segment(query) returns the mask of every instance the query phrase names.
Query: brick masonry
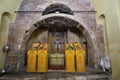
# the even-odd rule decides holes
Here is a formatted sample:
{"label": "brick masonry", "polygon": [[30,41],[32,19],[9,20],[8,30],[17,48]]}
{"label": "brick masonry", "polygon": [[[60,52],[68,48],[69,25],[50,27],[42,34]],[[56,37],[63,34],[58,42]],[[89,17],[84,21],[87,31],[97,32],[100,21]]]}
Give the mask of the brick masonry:
{"label": "brick masonry", "polygon": [[[16,12],[17,16],[16,15],[16,20],[14,23],[10,24],[9,30],[8,45],[9,45],[11,49],[8,53],[7,57],[6,58],[6,63],[5,67],[7,71],[21,71],[24,67],[25,69],[24,63],[25,65],[25,51],[26,45],[33,32],[37,29],[38,29],[39,26],[48,22],[52,19],[55,20],[55,19],[62,20],[67,22],[67,24],[72,25],[80,31],[81,34],[82,32],[85,38],[86,38],[88,51],[88,61],[89,59],[88,65],[93,66],[91,67],[97,68],[99,67],[99,63],[101,55],[104,56],[104,47],[103,34],[103,30],[100,26],[96,24],[95,16],[95,12],[93,6],[89,0],[50,0],[23,0],[19,8],[18,12]],[[63,14],[59,14],[55,13],[42,16],[42,13],[49,5],[57,3],[63,4],[70,8],[73,11],[74,15]],[[37,26],[34,25],[36,24]],[[59,18],[56,18],[57,17]]]}

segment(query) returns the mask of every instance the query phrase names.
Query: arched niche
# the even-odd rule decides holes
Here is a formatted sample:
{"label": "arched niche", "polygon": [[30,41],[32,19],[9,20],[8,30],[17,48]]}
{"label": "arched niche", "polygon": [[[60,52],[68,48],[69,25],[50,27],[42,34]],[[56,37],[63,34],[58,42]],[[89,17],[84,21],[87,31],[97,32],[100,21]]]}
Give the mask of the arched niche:
{"label": "arched niche", "polygon": [[102,25],[103,29],[104,40],[105,50],[105,55],[108,55],[109,53],[109,47],[108,38],[107,31],[106,22],[106,18],[104,14],[101,14],[98,18],[98,24]]}
{"label": "arched niche", "polygon": [[56,3],[54,4],[52,4],[47,7],[43,12],[42,15],[44,15],[52,13],[58,13],[56,12],[60,13],[63,13],[73,15],[73,13],[71,9],[64,4]]}
{"label": "arched niche", "polygon": [[5,53],[3,52],[3,48],[6,44],[7,45],[8,36],[9,26],[11,17],[10,13],[6,12],[5,11],[2,15],[1,21],[0,34],[0,65],[1,63],[0,68],[1,69],[5,68],[4,67],[5,57]]}
{"label": "arched niche", "polygon": [[[94,55],[97,54],[97,48],[95,44],[94,43],[94,39],[92,39],[91,35],[85,26],[80,23],[81,22],[76,19],[74,19],[74,17],[70,15],[64,14],[64,15],[61,13],[57,14],[49,14],[41,17],[41,19],[37,22],[32,25],[34,26],[31,26],[31,27],[26,33],[23,37],[23,41],[24,40],[22,44],[21,43],[22,47],[21,51],[25,51],[26,47],[27,44],[33,35],[38,29],[41,30],[39,34],[42,33],[42,29],[44,32],[44,28],[46,29],[50,27],[46,25],[51,23],[51,21],[54,21],[59,20],[67,23],[68,24],[70,25],[64,26],[65,27],[73,32],[73,31],[71,30],[76,29],[79,34],[78,35],[79,37],[82,32],[82,37],[81,35],[82,39],[84,37],[85,40],[84,39],[83,42],[85,41],[85,43],[87,43],[87,50],[88,48],[87,53],[88,53],[87,56],[88,56],[87,59],[88,60],[87,64],[90,66],[94,66],[94,64],[92,64],[93,62],[96,63],[94,61],[96,56]],[[21,61],[19,58],[18,63],[19,63],[23,65],[24,65],[23,62],[24,58],[25,58],[25,54],[23,54],[24,57],[21,58]],[[25,53],[27,52],[23,52]],[[91,57],[92,55],[92,59]],[[97,66],[97,63],[96,64]]]}

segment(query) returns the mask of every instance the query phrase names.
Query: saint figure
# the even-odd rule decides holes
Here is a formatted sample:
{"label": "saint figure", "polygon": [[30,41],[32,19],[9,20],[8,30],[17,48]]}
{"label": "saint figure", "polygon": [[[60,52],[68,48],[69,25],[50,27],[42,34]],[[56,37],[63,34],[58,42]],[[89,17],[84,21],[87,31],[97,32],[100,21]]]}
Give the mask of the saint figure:
{"label": "saint figure", "polygon": [[55,43],[57,51],[59,51],[61,42],[60,43],[60,39],[56,39]]}

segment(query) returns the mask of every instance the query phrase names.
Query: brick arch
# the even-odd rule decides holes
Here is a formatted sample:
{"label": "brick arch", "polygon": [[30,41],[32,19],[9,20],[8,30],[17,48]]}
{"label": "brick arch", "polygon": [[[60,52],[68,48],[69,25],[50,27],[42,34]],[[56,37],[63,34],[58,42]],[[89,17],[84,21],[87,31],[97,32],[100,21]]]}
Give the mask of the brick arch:
{"label": "brick arch", "polygon": [[45,23],[51,21],[49,20],[60,19],[67,22],[72,23],[71,26],[72,24],[73,28],[75,28],[79,30],[79,32],[83,34],[87,41],[87,44],[89,45],[87,45],[89,49],[88,52],[89,57],[92,56],[91,60],[87,63],[91,66],[94,66],[94,64],[92,64],[94,60],[94,58],[97,56],[93,56],[98,52],[97,49],[98,51],[97,46],[95,43],[95,38],[94,40],[92,36],[95,34],[93,32],[89,33],[91,32],[87,29],[89,28],[86,28],[84,24],[80,24],[83,23],[78,20],[73,16],[65,14],[64,15],[62,14],[50,14],[48,15],[42,16],[40,20],[37,22],[32,25],[34,26],[31,26],[31,27],[26,34],[25,36],[24,34],[24,40],[25,40],[22,45],[24,48],[25,50],[25,47],[31,36],[34,31],[35,33],[35,30],[39,28],[40,25],[44,25]]}
{"label": "brick arch", "polygon": [[73,13],[71,9],[64,4],[56,3],[54,4],[52,4],[47,7],[43,12],[42,15],[44,15],[57,12],[62,13],[69,14],[73,15]]}
{"label": "brick arch", "polygon": [[24,37],[25,43],[27,42],[30,37],[30,35],[41,25],[43,25],[47,22],[45,21],[49,22],[47,21],[54,19],[52,20],[56,19],[60,19],[65,21],[69,21],[68,22],[73,24],[70,25],[74,25],[74,27],[81,31],[84,35],[86,38],[87,40],[88,38],[91,42],[92,43],[93,43],[93,39],[91,39],[92,37],[91,36],[93,35],[90,35],[95,33],[90,32],[92,33],[90,33],[89,29],[84,26],[84,24],[81,24],[83,23],[78,20],[74,18],[76,17],[70,15],[64,14],[50,14],[48,15],[43,16],[40,18],[41,19],[32,25],[34,26],[31,26],[31,27],[28,31]]}

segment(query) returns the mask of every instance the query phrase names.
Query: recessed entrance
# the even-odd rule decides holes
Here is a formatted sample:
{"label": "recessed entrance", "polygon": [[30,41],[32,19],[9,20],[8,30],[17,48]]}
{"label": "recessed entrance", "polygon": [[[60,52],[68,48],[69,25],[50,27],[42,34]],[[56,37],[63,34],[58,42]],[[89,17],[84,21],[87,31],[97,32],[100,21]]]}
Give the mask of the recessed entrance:
{"label": "recessed entrance", "polygon": [[[87,45],[84,43],[87,43],[87,41],[84,35],[79,28],[76,27],[77,24],[78,26],[77,22],[73,22],[68,19],[60,17],[50,17],[52,18],[48,18],[43,21],[37,22],[39,23],[34,24],[36,28],[37,27],[39,28],[35,29],[31,35],[31,36],[27,42],[26,47],[26,54],[29,48],[32,44],[37,42],[38,43],[47,43],[48,45],[48,69],[51,70],[51,69],[54,70],[65,70],[65,64],[66,66],[65,57],[65,45],[69,43],[73,43],[72,44],[76,42],[81,43],[81,44],[84,49],[86,54],[84,55],[86,55],[85,62],[86,60],[86,65],[88,65],[88,60],[87,62],[88,58],[87,56],[88,54],[87,49]],[[27,63],[27,60],[26,61]]]}

